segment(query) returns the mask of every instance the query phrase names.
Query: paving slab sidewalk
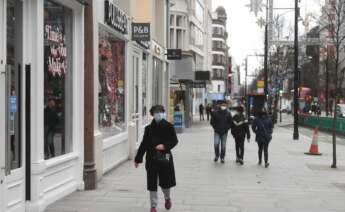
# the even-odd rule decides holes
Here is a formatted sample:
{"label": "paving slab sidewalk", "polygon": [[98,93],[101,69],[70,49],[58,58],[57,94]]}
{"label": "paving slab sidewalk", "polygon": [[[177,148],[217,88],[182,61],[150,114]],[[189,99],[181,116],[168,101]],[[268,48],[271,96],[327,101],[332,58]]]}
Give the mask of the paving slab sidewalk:
{"label": "paving slab sidewalk", "polygon": [[[320,143],[319,148],[323,155],[318,157],[309,156],[304,154],[309,148],[311,139],[305,135],[301,135],[300,141],[293,141],[291,130],[277,126],[270,147],[270,160],[271,166],[267,169],[257,165],[257,146],[252,137],[250,144],[246,143],[245,162],[244,166],[238,166],[235,162],[234,139],[229,135],[227,151],[226,164],[213,163],[213,131],[206,122],[196,122],[192,128],[179,135],[179,144],[174,151],[175,164],[177,176],[177,187],[172,190],[173,205],[172,212],[288,212],[345,212],[345,146],[338,146],[338,160],[339,168],[335,170],[330,168],[332,153],[332,146],[327,143]],[[105,175],[98,185],[98,189],[94,191],[82,191],[74,193],[48,207],[46,212],[84,212],[88,211],[95,212],[142,212],[149,211],[148,194],[146,190],[146,174],[143,165],[138,169],[133,168],[133,162],[129,161],[118,168]],[[157,211],[166,211],[163,207],[162,195],[160,195],[160,206]]]}

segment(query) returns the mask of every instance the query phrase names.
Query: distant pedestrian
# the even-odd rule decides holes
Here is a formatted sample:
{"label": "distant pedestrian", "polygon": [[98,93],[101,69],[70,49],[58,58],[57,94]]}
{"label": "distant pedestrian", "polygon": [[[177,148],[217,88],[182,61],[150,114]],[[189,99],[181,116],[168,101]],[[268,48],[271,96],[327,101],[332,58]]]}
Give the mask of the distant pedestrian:
{"label": "distant pedestrian", "polygon": [[[231,127],[232,123],[232,118],[230,113],[227,109],[227,107],[226,103],[221,103],[220,108],[212,113],[211,120],[210,122],[214,130],[214,141],[215,157],[214,161],[217,162],[220,156],[221,162],[222,163],[226,162],[225,161],[226,148],[226,144],[228,132]],[[221,149],[220,155],[219,152],[219,146]]]}
{"label": "distant pedestrian", "polygon": [[207,104],[206,109],[207,121],[209,121],[211,114],[212,108],[210,104]]}
{"label": "distant pedestrian", "polygon": [[145,165],[147,172],[147,189],[150,193],[151,208],[151,212],[157,212],[156,208],[158,203],[158,195],[157,190],[158,184],[162,189],[165,199],[165,207],[168,211],[172,206],[170,194],[170,188],[176,186],[176,183],[174,167],[173,158],[171,151],[177,144],[178,140],[173,125],[166,121],[164,107],[160,105],[156,105],[150,109],[150,113],[154,118],[150,125],[145,128],[143,139],[139,147],[138,152],[135,158],[135,167],[137,168],[143,161],[144,154],[146,153],[146,165]]}
{"label": "distant pedestrian", "polygon": [[205,109],[202,103],[201,105],[200,103],[199,107],[200,121],[204,120],[204,111]]}
{"label": "distant pedestrian", "polygon": [[269,166],[268,159],[268,150],[269,144],[272,138],[273,128],[273,124],[271,119],[267,114],[265,111],[260,111],[257,115],[252,125],[252,129],[253,131],[256,135],[256,141],[258,145],[259,148],[258,153],[259,162],[258,163],[260,166],[262,163],[262,152],[264,152],[265,167],[267,168]]}
{"label": "distant pedestrian", "polygon": [[244,114],[243,116],[243,111],[244,111],[243,107],[237,107],[236,109],[236,113],[233,117],[233,123],[232,127],[231,132],[235,140],[236,150],[236,163],[243,165],[244,152],[244,148],[245,138],[246,136],[249,143],[250,139],[250,133],[248,121],[246,120]]}

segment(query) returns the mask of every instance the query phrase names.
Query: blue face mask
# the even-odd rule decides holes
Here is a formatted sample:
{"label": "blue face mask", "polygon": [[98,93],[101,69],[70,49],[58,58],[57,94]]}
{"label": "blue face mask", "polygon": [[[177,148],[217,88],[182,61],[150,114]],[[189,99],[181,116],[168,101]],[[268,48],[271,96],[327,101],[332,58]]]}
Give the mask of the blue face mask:
{"label": "blue face mask", "polygon": [[154,116],[155,121],[158,123],[162,121],[164,118],[165,120],[165,113],[155,113]]}

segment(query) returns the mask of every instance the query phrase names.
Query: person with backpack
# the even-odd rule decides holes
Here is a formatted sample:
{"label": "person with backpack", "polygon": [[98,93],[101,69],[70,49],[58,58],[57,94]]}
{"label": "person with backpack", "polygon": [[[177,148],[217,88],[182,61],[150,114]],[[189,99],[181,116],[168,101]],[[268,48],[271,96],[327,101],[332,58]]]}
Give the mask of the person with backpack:
{"label": "person with backpack", "polygon": [[238,163],[242,166],[244,164],[243,160],[244,156],[244,148],[245,138],[246,136],[249,143],[250,139],[250,133],[249,126],[248,122],[243,114],[244,109],[241,106],[236,108],[236,113],[233,117],[233,123],[232,127],[231,132],[235,140],[236,152],[236,163]]}
{"label": "person with backpack", "polygon": [[176,186],[175,172],[173,158],[171,150],[177,145],[178,141],[174,127],[165,118],[165,112],[164,107],[160,105],[156,105],[150,109],[150,113],[154,118],[150,125],[146,126],[144,133],[143,140],[140,145],[135,160],[135,167],[138,168],[139,164],[143,162],[143,157],[146,152],[146,162],[145,166],[147,173],[147,189],[150,193],[151,212],[157,212],[156,208],[158,203],[158,195],[157,190],[158,184],[162,189],[165,199],[165,207],[168,211],[172,206],[170,195],[170,188]]}
{"label": "person with backpack", "polygon": [[272,120],[267,114],[264,110],[259,112],[253,122],[252,127],[253,132],[256,134],[256,141],[257,143],[259,148],[258,152],[258,156],[259,162],[258,160],[258,165],[262,165],[262,152],[264,152],[265,167],[266,169],[269,165],[268,160],[268,150],[269,144],[272,138],[273,128],[273,124]]}
{"label": "person with backpack", "polygon": [[[217,162],[220,156],[221,163],[225,163],[226,145],[226,144],[228,132],[232,125],[232,118],[230,113],[228,110],[226,102],[224,102],[220,104],[220,108],[212,113],[210,123],[214,130],[214,142],[215,156],[214,161]],[[220,147],[221,151],[219,153],[219,149]]]}

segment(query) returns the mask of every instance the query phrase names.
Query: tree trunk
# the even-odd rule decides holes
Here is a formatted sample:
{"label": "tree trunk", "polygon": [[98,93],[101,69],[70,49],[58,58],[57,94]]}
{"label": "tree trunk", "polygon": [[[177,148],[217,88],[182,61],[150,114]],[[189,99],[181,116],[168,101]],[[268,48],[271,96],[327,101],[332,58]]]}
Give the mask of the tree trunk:
{"label": "tree trunk", "polygon": [[337,135],[336,131],[337,115],[336,108],[337,110],[337,93],[334,100],[335,101],[334,108],[333,118],[332,133],[332,137],[333,153],[333,159],[332,166],[330,167],[334,168],[337,168],[337,164],[336,147],[336,133]]}

